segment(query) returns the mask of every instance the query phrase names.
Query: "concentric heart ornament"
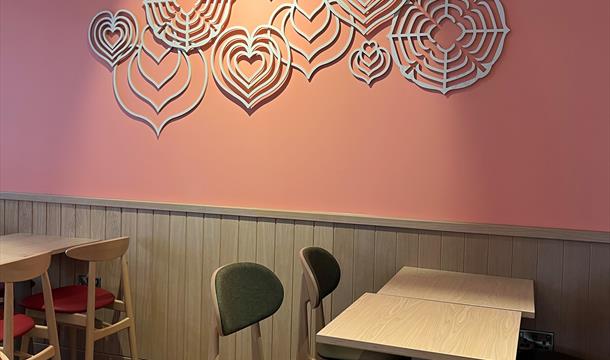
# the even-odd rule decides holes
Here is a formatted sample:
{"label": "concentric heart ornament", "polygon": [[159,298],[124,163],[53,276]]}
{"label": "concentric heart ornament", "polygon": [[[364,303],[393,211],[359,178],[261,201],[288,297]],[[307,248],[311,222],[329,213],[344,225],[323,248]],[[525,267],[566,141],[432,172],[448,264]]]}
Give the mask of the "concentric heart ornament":
{"label": "concentric heart ornament", "polygon": [[334,13],[345,22],[351,25],[360,33],[365,36],[370,35],[373,31],[386,22],[407,3],[407,0],[325,0],[331,8]]}
{"label": "concentric heart ornament", "polygon": [[275,27],[267,25],[258,26],[251,34],[244,27],[233,27],[226,30],[218,37],[212,49],[211,57],[213,63],[212,70],[215,81],[222,90],[236,100],[248,110],[252,110],[266,100],[276,96],[288,80],[292,58],[288,42],[283,33]]}
{"label": "concentric heart ornament", "polygon": [[92,50],[99,58],[103,60],[112,68],[129,56],[137,46],[138,38],[138,25],[135,16],[130,12],[126,10],[118,10],[115,15],[109,11],[102,11],[95,16],[90,23],[88,36],[90,45]]}
{"label": "concentric heart ornament", "polygon": [[[305,75],[307,79],[311,80],[317,71],[339,60],[348,51],[354,36],[354,31],[353,27],[343,23],[339,18],[332,13],[328,5],[322,0],[311,0],[305,1],[293,0],[293,3],[286,3],[277,7],[270,19],[270,23],[283,31],[290,44],[292,51],[292,66]],[[303,6],[304,1],[309,8]]]}
{"label": "concentric heart ornament", "polygon": [[352,73],[356,78],[363,81],[370,86],[377,80],[384,76],[390,68],[391,64],[390,53],[384,48],[379,46],[377,42],[373,41],[364,41],[361,47],[353,51],[350,56],[349,66]]}

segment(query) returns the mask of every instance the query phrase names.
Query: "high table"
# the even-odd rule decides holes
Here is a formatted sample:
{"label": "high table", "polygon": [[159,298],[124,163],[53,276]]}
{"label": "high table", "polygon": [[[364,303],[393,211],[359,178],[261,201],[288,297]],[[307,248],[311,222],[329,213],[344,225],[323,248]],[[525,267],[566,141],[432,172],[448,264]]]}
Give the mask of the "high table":
{"label": "high table", "polygon": [[92,243],[100,240],[59,236],[37,235],[33,234],[17,233],[13,234],[0,236],[0,264],[3,264],[19,260],[33,255],[50,252],[54,255],[62,253],[70,247]]}

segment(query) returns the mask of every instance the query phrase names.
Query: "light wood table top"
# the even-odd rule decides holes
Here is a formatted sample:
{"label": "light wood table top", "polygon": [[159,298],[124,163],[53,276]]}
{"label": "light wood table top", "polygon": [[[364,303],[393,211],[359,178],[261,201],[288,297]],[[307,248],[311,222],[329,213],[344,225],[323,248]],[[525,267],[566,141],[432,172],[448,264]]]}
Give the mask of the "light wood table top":
{"label": "light wood table top", "polygon": [[518,311],[526,318],[534,318],[535,314],[534,291],[534,284],[532,280],[518,279],[445,271],[408,267],[404,267],[377,293],[382,294],[470,305]]}
{"label": "light wood table top", "polygon": [[521,316],[519,312],[410,298],[366,293],[317,334],[317,341],[321,343],[398,355],[437,360],[472,359],[506,359],[514,360],[516,356]]}
{"label": "light wood table top", "polygon": [[20,233],[0,236],[0,264],[5,264],[10,262],[17,261],[23,258],[37,254],[49,252],[53,254],[63,253],[67,249],[71,247],[95,242],[100,240],[80,238],[74,238],[59,236],[53,236]]}

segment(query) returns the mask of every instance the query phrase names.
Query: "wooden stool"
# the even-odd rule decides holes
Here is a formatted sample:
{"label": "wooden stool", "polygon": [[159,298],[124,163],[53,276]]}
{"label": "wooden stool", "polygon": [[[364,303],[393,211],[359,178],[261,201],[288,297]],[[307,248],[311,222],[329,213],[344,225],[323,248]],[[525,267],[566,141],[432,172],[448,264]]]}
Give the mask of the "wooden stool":
{"label": "wooden stool", "polygon": [[[0,266],[0,282],[5,283],[4,304],[4,315],[0,319],[0,339],[4,347],[0,347],[0,358],[4,360],[13,360],[15,354],[21,358],[46,360],[54,357],[58,360],[61,359],[51,288],[47,271],[52,257],[48,252],[6,264]],[[14,315],[14,282],[18,282],[30,280],[41,276],[43,291],[42,295],[45,312],[43,317],[46,321],[47,326],[35,325],[34,320],[28,316],[20,314]],[[14,337],[20,337],[24,340],[33,337],[47,339],[50,345],[34,356],[27,353],[27,345],[22,347],[21,351],[15,352],[14,345]]]}
{"label": "wooden stool", "polygon": [[[129,344],[132,359],[138,359],[136,340],[135,325],[126,253],[129,245],[129,237],[123,237],[74,247],[67,250],[66,255],[71,258],[88,262],[88,286],[77,285],[62,287],[53,290],[53,297],[58,323],[85,329],[85,360],[94,360],[94,342],[126,329],[129,333]],[[109,291],[95,287],[96,271],[96,262],[110,261],[118,258],[121,259],[121,293],[125,299],[119,300]],[[45,309],[39,293],[23,300],[21,304],[27,309],[27,314],[34,316],[38,315]],[[107,308],[125,314],[125,318],[115,323],[109,323],[96,319],[96,309]]]}
{"label": "wooden stool", "polygon": [[252,348],[252,360],[263,360],[262,345],[260,326],[261,321],[273,315],[281,306],[284,294],[281,282],[273,272],[262,265],[251,263],[236,263],[221,267],[214,272],[211,279],[211,284],[213,311],[208,360],[215,360],[219,358],[219,344],[220,336],[226,336],[251,326]]}

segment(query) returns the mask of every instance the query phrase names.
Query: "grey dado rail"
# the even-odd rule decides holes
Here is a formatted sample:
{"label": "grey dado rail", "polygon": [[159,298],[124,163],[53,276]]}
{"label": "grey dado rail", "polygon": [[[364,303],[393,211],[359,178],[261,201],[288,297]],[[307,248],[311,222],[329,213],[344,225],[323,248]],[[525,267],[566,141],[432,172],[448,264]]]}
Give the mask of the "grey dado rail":
{"label": "grey dado rail", "polygon": [[[27,232],[105,239],[123,235],[130,237],[129,262],[141,359],[204,359],[207,352],[207,337],[210,320],[210,276],[219,265],[239,261],[258,262],[272,269],[282,281],[286,295],[283,305],[275,315],[262,324],[265,358],[275,360],[295,359],[301,274],[297,253],[303,247],[317,245],[331,251],[340,263],[343,273],[340,285],[324,306],[328,316],[334,317],[365,292],[376,292],[404,265],[530,279],[535,281],[536,319],[523,321],[522,327],[554,332],[556,349],[584,359],[609,359],[610,352],[610,234],[601,232],[388,219],[342,214],[325,214],[82,198],[30,194],[0,193],[0,234]],[[74,283],[79,275],[86,271],[82,264],[57,256],[50,273],[54,286]],[[225,359],[249,359],[249,334],[239,333],[222,340],[221,355]],[[101,358],[119,360],[119,354],[129,354],[126,338],[118,337],[102,344],[97,350]],[[99,269],[105,287],[117,291],[119,283],[115,268],[110,266]]]}

